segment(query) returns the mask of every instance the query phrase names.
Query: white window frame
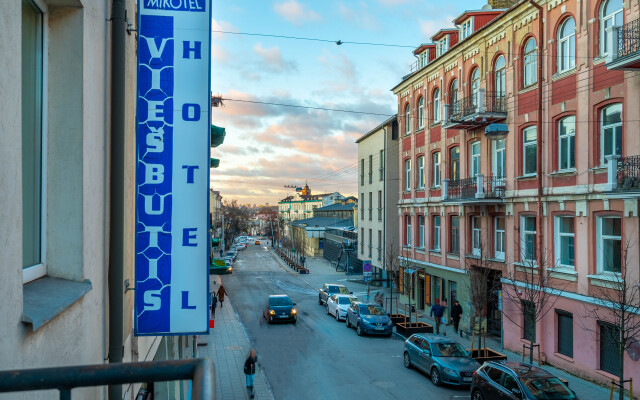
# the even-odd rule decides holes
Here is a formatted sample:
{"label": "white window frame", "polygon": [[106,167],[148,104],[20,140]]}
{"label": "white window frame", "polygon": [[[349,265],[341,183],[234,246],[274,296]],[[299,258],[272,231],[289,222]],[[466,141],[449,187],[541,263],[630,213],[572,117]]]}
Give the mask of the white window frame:
{"label": "white window frame", "polygon": [[[555,250],[556,268],[568,269],[569,270],[575,270],[575,217],[566,215],[554,216],[554,240]],[[562,251],[562,238],[566,238],[573,238],[574,256],[574,265],[566,264],[562,263],[563,256]],[[574,232],[570,233],[561,231],[562,219],[571,219],[574,225]]]}
{"label": "white window frame", "polygon": [[451,106],[452,106],[459,101],[459,80],[454,78],[451,83],[450,87],[451,89],[450,100]]}
{"label": "white window frame", "polygon": [[407,135],[411,133],[411,127],[410,110],[410,106],[408,103],[405,108],[405,135]]}
{"label": "white window frame", "polygon": [[424,166],[425,157],[420,155],[417,159],[417,189],[424,189],[425,187],[425,164]]}
{"label": "white window frame", "polygon": [[[460,253],[460,218],[458,215],[450,216],[450,220],[451,228],[450,226],[451,235],[450,239],[451,249],[450,248],[451,254],[456,254],[456,255]],[[456,249],[453,248],[454,237],[456,242]],[[454,227],[454,219],[457,223],[457,226]]]}
{"label": "white window frame", "polygon": [[[575,168],[575,116],[568,116],[558,120],[558,170],[570,170]],[[567,131],[563,135],[562,131],[563,123],[573,121],[573,127],[569,126],[567,127]],[[571,165],[571,158],[573,155],[573,165]],[[567,158],[563,164],[563,156]]]}
{"label": "white window frame", "polygon": [[492,174],[497,178],[505,178],[506,153],[506,139],[500,139],[498,140],[492,140]]}
{"label": "white window frame", "polygon": [[[620,220],[621,234],[623,230],[622,222],[622,218],[618,216],[598,216],[596,220],[597,238],[597,273],[603,275],[620,276],[621,272],[610,271],[606,269],[605,260],[603,260],[603,254],[604,250],[603,243],[606,240],[615,240],[620,241],[621,251],[622,254],[622,236],[605,235],[601,232],[603,232],[603,222],[606,220],[616,219]],[[623,269],[622,260],[620,260],[621,264],[621,268]]]}
{"label": "white window frame", "polygon": [[[504,55],[500,55],[496,60],[494,64],[494,92],[496,98],[503,98],[506,94],[506,59]],[[502,64],[501,66],[497,65],[501,62]]]}
{"label": "white window frame", "polygon": [[411,189],[411,159],[406,159],[405,162],[405,191],[410,191]]}
{"label": "white window frame", "polygon": [[[535,38],[531,37],[526,41],[524,48],[523,73],[524,77],[523,82],[524,86],[527,87],[533,85],[537,82],[537,43]],[[533,43],[533,47],[529,48],[529,45]]]}
{"label": "white window frame", "polygon": [[434,152],[432,155],[433,167],[433,187],[440,187],[441,183],[441,152],[437,151],[439,152]]}
{"label": "white window frame", "polygon": [[439,88],[434,89],[433,100],[433,122],[436,123],[440,122],[441,117],[440,114],[440,92]]}
{"label": "white window frame", "polygon": [[[622,156],[622,143],[620,143],[620,155],[615,150],[617,146],[616,131],[620,130],[620,141],[622,141],[622,103],[614,103],[603,108],[600,113],[601,120],[600,133],[600,159],[601,165],[605,165],[607,162],[606,156],[611,155],[615,155]],[[613,108],[619,108],[621,117],[620,122],[604,125],[605,118],[604,117],[606,111]],[[614,153],[608,154],[605,153],[605,144],[607,137],[611,137],[613,142],[611,147]],[[612,131],[614,132],[607,132],[607,130]]]}
{"label": "white window frame", "polygon": [[[557,67],[559,73],[563,73],[575,68],[576,56],[575,31],[576,26],[575,21],[572,17],[567,17],[561,24],[558,30]],[[561,36],[565,26],[570,21],[572,21],[574,26],[574,30],[564,37]]]}
{"label": "white window frame", "polygon": [[[520,260],[525,263],[537,265],[536,254],[536,249],[535,249],[537,238],[537,222],[535,216],[528,215],[520,216]],[[526,255],[526,239],[528,235],[533,235],[534,239],[534,250],[533,259],[527,258]],[[526,229],[526,219],[531,219],[529,218],[533,218],[534,223],[536,223],[536,230],[530,231]]]}
{"label": "white window frame", "polygon": [[437,215],[433,217],[433,250],[439,252],[441,248],[440,238],[441,230],[441,222],[440,217],[441,216]]}
{"label": "white window frame", "polygon": [[[622,26],[624,17],[623,12],[623,1],[619,0],[620,8],[612,13],[604,16],[605,9],[609,3],[616,0],[607,0],[602,2],[599,12],[600,24],[600,56],[605,57],[608,53],[607,47],[608,45],[610,32],[607,32],[607,28],[614,26]],[[616,23],[616,19],[619,17],[618,23]]]}
{"label": "white window frame", "polygon": [[478,98],[477,98],[480,87],[480,71],[479,67],[475,67],[471,74],[471,92],[470,94],[472,99],[472,103],[476,108],[478,105]]}
{"label": "white window frame", "polygon": [[477,257],[481,256],[481,221],[480,216],[471,216],[472,238],[472,255]]}
{"label": "white window frame", "polygon": [[482,172],[480,170],[481,166],[481,148],[480,141],[474,141],[469,144],[469,177],[474,178]]}
{"label": "white window frame", "polygon": [[425,245],[425,219],[424,215],[419,215],[418,218],[419,231],[418,229],[419,238],[418,247],[422,249],[424,249]]}
{"label": "white window frame", "polygon": [[424,115],[424,97],[420,97],[419,101],[418,102],[418,116],[419,122],[418,120],[419,129],[420,129],[424,128],[425,124],[424,123],[425,120]]}
{"label": "white window frame", "polygon": [[[505,248],[506,243],[505,236],[505,216],[495,216],[494,219],[494,257],[495,259],[504,261],[506,249]],[[502,221],[502,229],[500,229],[498,221]]]}
{"label": "white window frame", "polygon": [[[536,126],[531,126],[524,129],[522,133],[523,143],[522,155],[523,161],[523,176],[529,176],[536,175],[538,166],[537,163],[537,135]],[[532,146],[536,148],[536,167],[534,172],[527,172],[527,148]],[[526,141],[527,132],[531,131],[536,132],[536,140]]]}
{"label": "white window frame", "polygon": [[411,247],[411,232],[412,234],[411,216],[409,215],[405,215],[405,221],[406,237],[405,246],[407,247]]}

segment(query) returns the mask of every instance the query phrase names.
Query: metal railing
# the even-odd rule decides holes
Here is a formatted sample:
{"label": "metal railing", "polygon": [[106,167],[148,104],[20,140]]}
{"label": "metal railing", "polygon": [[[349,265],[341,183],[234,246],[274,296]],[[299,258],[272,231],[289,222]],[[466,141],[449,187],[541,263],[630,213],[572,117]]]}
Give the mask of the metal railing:
{"label": "metal railing", "polygon": [[448,188],[448,199],[454,199],[475,198],[476,188],[476,177],[472,178],[468,178],[455,180],[450,180]]}
{"label": "metal railing", "polygon": [[506,178],[498,176],[489,176],[477,175],[476,177],[447,181],[445,185],[444,199],[454,200],[469,199],[496,198],[502,198],[505,196],[506,184]]}
{"label": "metal railing", "polygon": [[192,399],[197,400],[205,400],[215,399],[216,395],[215,384],[215,368],[211,360],[199,359],[169,361],[92,365],[0,371],[0,393],[45,390],[59,390],[61,400],[70,400],[72,388],[84,387],[181,380],[192,380]]}
{"label": "metal railing", "polygon": [[504,177],[496,176],[486,176],[483,180],[483,190],[485,197],[492,198],[501,198],[505,196],[506,184],[506,180]]}
{"label": "metal railing", "polygon": [[507,112],[506,102],[504,92],[499,92],[487,91],[484,100],[484,106],[485,112],[489,112],[496,113],[498,112],[505,113]]}
{"label": "metal railing", "polygon": [[447,105],[448,109],[447,119],[454,121],[458,121],[467,116],[479,113],[506,113],[507,109],[506,100],[503,92],[484,91],[484,89],[480,89],[475,95],[470,96],[451,102],[451,104]]}
{"label": "metal railing", "polygon": [[618,48],[617,57],[620,58],[640,51],[640,19],[636,19],[625,24],[618,29]]}
{"label": "metal railing", "polygon": [[621,157],[617,159],[617,187],[616,189],[621,191],[636,190],[640,191],[640,155],[633,155],[635,156]]}

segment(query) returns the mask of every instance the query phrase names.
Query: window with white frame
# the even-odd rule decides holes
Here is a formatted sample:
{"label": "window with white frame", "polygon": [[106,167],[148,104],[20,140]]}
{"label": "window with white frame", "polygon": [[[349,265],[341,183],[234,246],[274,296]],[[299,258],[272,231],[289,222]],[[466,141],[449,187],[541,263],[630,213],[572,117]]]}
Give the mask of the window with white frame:
{"label": "window with white frame", "polygon": [[418,102],[418,121],[419,129],[420,129],[424,128],[425,124],[424,105],[424,97],[420,97],[419,101]]}
{"label": "window with white frame", "polygon": [[621,27],[623,24],[623,0],[606,0],[601,4],[600,11],[600,55],[604,56],[608,54],[609,38],[612,32],[607,32],[607,29],[613,26]]}
{"label": "window with white frame", "polygon": [[452,181],[456,181],[460,180],[460,154],[459,145],[450,149],[450,158],[449,160],[450,164],[449,179]]}
{"label": "window with white frame", "polygon": [[472,254],[475,256],[481,256],[481,220],[479,216],[474,216],[471,218],[472,232]]}
{"label": "window with white frame", "polygon": [[499,216],[494,218],[494,258],[498,260],[505,260],[505,217]]}
{"label": "window with white frame", "polygon": [[536,216],[520,216],[520,233],[521,261],[531,264],[536,264]]}
{"label": "window with white frame", "polygon": [[377,256],[377,260],[381,260],[382,259],[383,247],[382,232],[383,231],[379,230],[377,232],[378,239]]}
{"label": "window with white frame", "polygon": [[365,237],[365,232],[364,228],[361,228],[361,232],[359,240],[360,240],[361,248],[361,253],[364,258]]}
{"label": "window with white frame", "polygon": [[622,239],[621,235],[622,229],[622,219],[619,217],[609,216],[607,217],[597,217],[597,269],[598,273],[620,273],[622,265]]}
{"label": "window with white frame", "polygon": [[434,91],[433,98],[433,122],[435,123],[440,122],[440,93],[439,89],[435,89]]}
{"label": "window with white frame", "polygon": [[575,248],[574,217],[568,216],[556,216],[554,225],[555,229],[555,250],[556,266],[571,269],[573,270],[575,266]]}
{"label": "window with white frame", "polygon": [[382,221],[383,203],[382,192],[380,189],[378,192],[378,209],[377,207],[378,213],[378,221]]}
{"label": "window with white frame", "polygon": [[369,221],[372,221],[372,208],[373,204],[372,199],[372,192],[370,192],[368,193],[369,197],[368,201],[369,200],[368,216]]}
{"label": "window with white frame", "polygon": [[570,116],[560,120],[558,129],[559,139],[559,169],[562,170],[570,169],[575,167],[575,116]]}
{"label": "window with white frame", "polygon": [[384,164],[385,166],[384,157],[384,150],[380,150],[379,155],[379,180],[382,181],[384,180]]}
{"label": "window with white frame", "polygon": [[607,161],[606,156],[616,155],[621,156],[622,154],[622,104],[618,103],[605,107],[601,112],[600,144],[601,148],[600,162],[603,166]]}
{"label": "window with white frame", "polygon": [[459,88],[458,81],[457,79],[453,79],[450,86],[450,104],[452,107],[459,102]]}
{"label": "window with white frame", "polygon": [[492,171],[493,175],[497,178],[505,178],[505,166],[506,158],[505,143],[505,139],[500,139],[498,140],[492,140]]}
{"label": "window with white frame", "polygon": [[477,66],[473,71],[471,75],[471,88],[470,92],[472,104],[476,107],[478,106],[478,95],[480,87],[480,70]]}
{"label": "window with white frame", "polygon": [[557,51],[558,73],[560,73],[568,71],[575,67],[575,22],[573,18],[569,17],[563,21],[558,31],[558,47]]}
{"label": "window with white frame", "polygon": [[494,85],[495,95],[496,99],[500,99],[505,96],[506,92],[506,76],[505,71],[506,63],[504,55],[500,55],[496,60],[494,66]]}
{"label": "window with white frame", "polygon": [[22,249],[23,258],[22,263],[24,271],[23,281],[33,280],[46,275],[46,266],[43,258],[43,223],[44,217],[42,212],[44,199],[44,172],[45,166],[42,161],[44,137],[43,120],[44,105],[43,101],[44,53],[44,13],[32,1],[22,1],[22,74],[21,88],[22,132]]}
{"label": "window with white frame", "polygon": [[418,233],[419,237],[418,246],[420,248],[424,248],[425,246],[425,219],[424,215],[420,215],[419,217],[418,215],[418,228],[419,226]]}
{"label": "window with white frame", "polygon": [[537,56],[536,41],[533,37],[528,39],[524,47],[523,78],[523,82],[525,87],[535,84],[537,81]]}
{"label": "window with white frame", "polygon": [[363,186],[364,186],[365,182],[364,178],[365,174],[365,161],[363,157],[360,162],[360,185]]}
{"label": "window with white frame", "polygon": [[452,216],[450,220],[451,222],[451,228],[450,249],[450,254],[459,254],[459,216]]}
{"label": "window with white frame", "polygon": [[440,187],[441,177],[440,164],[441,166],[440,156],[440,152],[436,152],[432,154],[433,162],[433,187]]}
{"label": "window with white frame", "polygon": [[428,50],[421,53],[421,54],[419,58],[419,68],[421,68],[427,65],[428,63]]}
{"label": "window with white frame", "polygon": [[411,216],[409,215],[405,215],[405,246],[409,247],[410,245],[411,247],[411,235],[412,231],[411,224]]}
{"label": "window with white frame", "polygon": [[425,185],[424,156],[419,156],[417,159],[417,188],[420,189],[424,189]]}
{"label": "window with white frame", "polygon": [[360,200],[361,205],[361,209],[360,214],[361,220],[364,220],[365,211],[364,213],[365,207],[365,194],[363,193],[361,193]]}
{"label": "window with white frame", "polygon": [[476,141],[469,144],[469,177],[476,177],[480,173],[481,155],[481,150],[480,141]]}
{"label": "window with white frame", "polygon": [[411,189],[411,161],[412,160],[409,159],[405,160],[405,191],[410,191]]}
{"label": "window with white frame", "polygon": [[407,104],[405,108],[405,134],[407,134],[407,135],[411,133],[411,129],[410,112],[410,106]]}
{"label": "window with white frame", "polygon": [[373,178],[372,179],[373,173],[373,155],[369,155],[369,170],[368,172],[369,184],[372,184]]}
{"label": "window with white frame", "polygon": [[371,258],[372,254],[372,249],[373,245],[372,238],[372,229],[369,229],[368,232],[369,243],[368,250],[368,257]]}
{"label": "window with white frame", "polygon": [[470,36],[473,32],[472,26],[472,22],[473,18],[470,18],[462,24],[462,39],[464,39]]}
{"label": "window with white frame", "polygon": [[537,131],[535,126],[527,128],[523,130],[523,175],[531,175],[536,174],[537,170]]}
{"label": "window with white frame", "polygon": [[433,216],[433,248],[431,248],[435,251],[440,251],[440,233],[441,229],[440,222],[440,216],[435,215],[437,216]]}

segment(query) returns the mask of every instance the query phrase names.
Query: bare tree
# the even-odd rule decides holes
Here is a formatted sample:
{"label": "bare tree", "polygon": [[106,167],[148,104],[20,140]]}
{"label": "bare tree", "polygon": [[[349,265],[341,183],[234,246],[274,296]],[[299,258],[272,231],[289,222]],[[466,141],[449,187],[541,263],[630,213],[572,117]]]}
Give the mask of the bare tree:
{"label": "bare tree", "polygon": [[[630,273],[633,267],[637,268],[638,263],[633,264],[628,251],[636,244],[626,240],[622,249],[620,268],[609,268],[613,270],[619,269],[620,271],[611,275],[613,281],[610,288],[598,287],[593,294],[597,307],[585,307],[582,316],[600,323],[600,334],[617,348],[619,399],[624,399],[624,352],[640,340],[640,281],[632,277]],[[582,328],[596,334],[598,334],[592,327],[582,323]]]}
{"label": "bare tree", "polygon": [[233,200],[229,203],[222,203],[222,210],[225,220],[225,237],[227,241],[232,241],[235,237],[243,232],[247,232],[249,228],[249,224],[250,214],[249,210],[245,207],[238,205],[237,200]]}
{"label": "bare tree", "polygon": [[[393,291],[394,285],[397,289],[399,286],[399,282],[401,262],[400,256],[402,254],[399,247],[395,242],[396,241],[391,241],[390,245],[385,249],[384,269],[390,282],[390,296],[391,300],[390,307],[391,309],[393,306]],[[397,308],[397,302],[396,305]]]}
{"label": "bare tree", "polygon": [[555,267],[553,261],[545,251],[540,251],[538,257],[540,258],[539,262],[523,256],[519,264],[515,264],[502,281],[511,286],[512,290],[503,290],[503,298],[517,311],[517,315],[523,315],[522,320],[507,312],[503,312],[503,316],[517,326],[524,330],[526,339],[530,341],[529,354],[529,363],[533,363],[533,350],[536,337],[535,333],[537,322],[541,321],[554,306],[558,298],[564,291],[566,284],[561,287],[551,287],[551,272],[548,267]]}

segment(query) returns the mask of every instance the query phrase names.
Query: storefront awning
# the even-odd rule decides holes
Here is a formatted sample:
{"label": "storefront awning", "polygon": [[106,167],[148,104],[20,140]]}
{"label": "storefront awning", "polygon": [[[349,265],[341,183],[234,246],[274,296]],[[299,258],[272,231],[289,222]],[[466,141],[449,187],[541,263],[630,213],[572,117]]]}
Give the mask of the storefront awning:
{"label": "storefront awning", "polygon": [[215,158],[211,158],[210,161],[210,168],[218,168],[219,164],[220,164],[220,160]]}
{"label": "storefront awning", "polygon": [[216,147],[222,144],[224,141],[226,134],[226,130],[222,127],[218,127],[212,124],[211,127],[211,147]]}

